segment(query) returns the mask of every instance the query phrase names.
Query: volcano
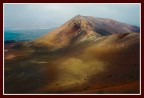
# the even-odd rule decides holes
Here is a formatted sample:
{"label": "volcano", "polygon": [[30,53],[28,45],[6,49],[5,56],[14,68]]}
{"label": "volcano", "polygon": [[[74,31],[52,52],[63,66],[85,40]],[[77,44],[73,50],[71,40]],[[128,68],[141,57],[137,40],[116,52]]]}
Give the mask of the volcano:
{"label": "volcano", "polygon": [[61,26],[43,36],[39,38],[29,42],[19,43],[12,43],[5,45],[5,54],[4,58],[5,62],[4,70],[5,74],[5,93],[17,93],[30,94],[30,93],[37,94],[35,93],[42,94],[69,94],[67,93],[76,94],[133,94],[139,94],[140,92],[140,43],[140,28],[135,26],[119,22],[111,19],[101,18],[97,18],[90,16],[84,16],[78,15],[73,18]]}
{"label": "volcano", "polygon": [[42,45],[52,47],[59,48],[66,47],[70,45],[77,44],[84,41],[89,41],[94,40],[102,36],[107,36],[113,34],[128,33],[135,32],[139,33],[139,27],[138,27],[131,25],[119,22],[111,19],[101,18],[97,18],[90,16],[84,16],[78,15],[76,16],[61,26],[45,35],[33,41],[32,42],[33,46],[34,44],[38,44],[38,46]]}

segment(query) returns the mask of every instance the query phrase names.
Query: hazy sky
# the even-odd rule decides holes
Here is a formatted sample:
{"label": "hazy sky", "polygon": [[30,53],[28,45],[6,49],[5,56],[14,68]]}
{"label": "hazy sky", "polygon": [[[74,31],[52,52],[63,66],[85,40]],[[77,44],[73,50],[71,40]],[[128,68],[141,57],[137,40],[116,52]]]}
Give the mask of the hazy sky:
{"label": "hazy sky", "polygon": [[103,18],[109,18],[122,22],[134,25],[139,26],[140,12],[140,5],[138,4],[50,4],[46,3],[48,4],[5,4],[4,7],[4,24],[5,28],[12,29],[20,28],[22,29],[26,29],[45,28],[49,28],[58,26],[64,23],[70,19],[78,14],[86,16],[91,16]]}

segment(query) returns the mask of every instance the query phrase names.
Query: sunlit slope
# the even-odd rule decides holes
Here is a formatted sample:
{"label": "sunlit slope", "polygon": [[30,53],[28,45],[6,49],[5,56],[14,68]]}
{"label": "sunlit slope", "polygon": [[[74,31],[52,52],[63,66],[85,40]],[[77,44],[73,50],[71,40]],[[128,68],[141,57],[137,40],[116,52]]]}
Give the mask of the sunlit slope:
{"label": "sunlit slope", "polygon": [[[75,47],[67,53],[62,57],[61,57],[53,64],[57,67],[59,75],[56,80],[49,84],[41,88],[40,91],[49,92],[56,92],[60,91],[65,92],[74,92],[86,90],[96,90],[98,94],[98,90],[101,88],[111,87],[114,86],[127,84],[140,81],[139,80],[139,35],[135,33],[131,34],[128,33],[124,34],[120,34],[112,35],[108,37],[104,37],[99,39],[94,42],[90,43],[86,46],[82,45],[79,47]],[[138,89],[135,90],[130,92],[138,92]],[[123,90],[124,91],[120,93],[124,93],[125,90]]]}

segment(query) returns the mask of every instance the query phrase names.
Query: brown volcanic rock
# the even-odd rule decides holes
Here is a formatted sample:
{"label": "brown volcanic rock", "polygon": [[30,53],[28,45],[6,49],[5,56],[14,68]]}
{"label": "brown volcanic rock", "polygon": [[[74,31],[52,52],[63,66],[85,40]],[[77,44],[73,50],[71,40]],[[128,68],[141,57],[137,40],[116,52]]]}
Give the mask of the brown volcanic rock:
{"label": "brown volcanic rock", "polygon": [[31,42],[31,45],[40,46],[47,46],[53,48],[51,49],[55,49],[70,46],[68,45],[73,45],[79,43],[83,41],[86,41],[93,40],[99,37],[108,35],[120,33],[135,32],[139,32],[139,28],[135,26],[130,25],[123,23],[118,22],[111,19],[101,18],[96,18],[89,16],[84,16],[78,15],[76,16],[61,26],[45,35]]}
{"label": "brown volcanic rock", "polygon": [[69,46],[74,45],[81,42],[86,41],[94,40],[95,39],[102,36],[106,36],[108,35],[122,33],[139,32],[139,27],[134,26],[119,22],[116,21],[111,19],[101,18],[97,18],[89,16],[84,16],[78,15],[76,16],[61,26],[45,35],[29,43],[29,45],[32,45],[40,47],[42,46],[46,46],[51,48],[52,49],[56,49],[65,47]]}
{"label": "brown volcanic rock", "polygon": [[78,15],[78,16],[75,17],[67,22],[63,25],[56,29],[51,32],[50,32],[42,37],[35,40],[33,42],[37,44],[41,44],[51,46],[57,47],[61,47],[69,45],[69,44],[76,43],[83,40],[92,39],[100,36],[102,35],[94,31],[92,27],[90,26],[88,21],[83,17]]}

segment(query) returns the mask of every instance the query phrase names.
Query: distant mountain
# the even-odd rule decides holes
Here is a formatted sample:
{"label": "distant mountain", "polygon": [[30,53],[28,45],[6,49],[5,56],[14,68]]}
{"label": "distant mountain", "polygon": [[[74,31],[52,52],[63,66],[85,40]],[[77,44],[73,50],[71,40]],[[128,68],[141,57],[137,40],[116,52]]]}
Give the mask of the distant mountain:
{"label": "distant mountain", "polygon": [[32,40],[33,45],[46,45],[51,47],[58,48],[64,47],[70,45],[71,45],[82,42],[82,41],[86,41],[93,40],[99,37],[104,36],[110,35],[113,34],[124,33],[135,32],[139,32],[139,27],[123,23],[111,19],[103,18],[97,18],[90,16],[84,16],[78,15],[76,16],[61,26],[45,35],[33,41]]}

